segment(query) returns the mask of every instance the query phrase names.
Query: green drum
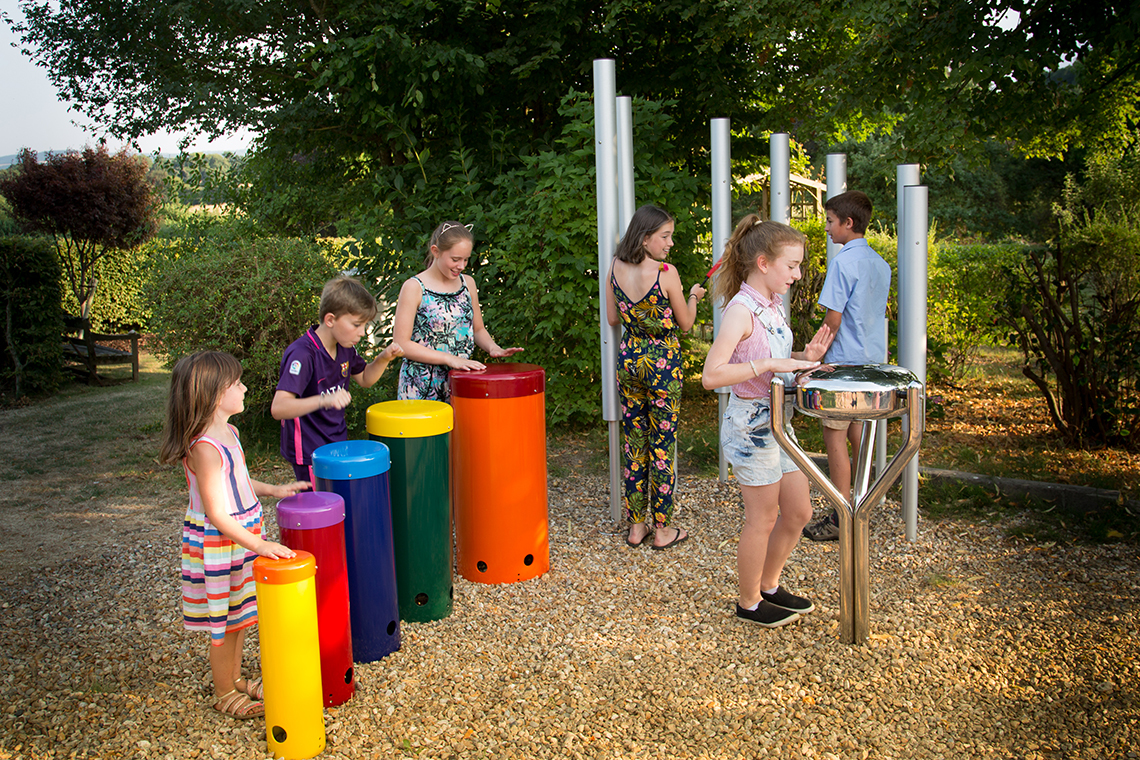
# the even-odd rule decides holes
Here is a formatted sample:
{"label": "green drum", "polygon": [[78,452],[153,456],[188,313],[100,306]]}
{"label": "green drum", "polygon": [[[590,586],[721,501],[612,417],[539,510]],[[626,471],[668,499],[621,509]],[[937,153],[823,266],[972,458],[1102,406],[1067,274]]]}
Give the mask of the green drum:
{"label": "green drum", "polygon": [[374,404],[367,409],[366,426],[370,438],[384,443],[390,451],[390,485],[395,566],[400,620],[422,622],[441,619],[450,615],[453,607],[453,568],[449,465],[449,434],[453,427],[453,407],[440,401],[400,400]]}

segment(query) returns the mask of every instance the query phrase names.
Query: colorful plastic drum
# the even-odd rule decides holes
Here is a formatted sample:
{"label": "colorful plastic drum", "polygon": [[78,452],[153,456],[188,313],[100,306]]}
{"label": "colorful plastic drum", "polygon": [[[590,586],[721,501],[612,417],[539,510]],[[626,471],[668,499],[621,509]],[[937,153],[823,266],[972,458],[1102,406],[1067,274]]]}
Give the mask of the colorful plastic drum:
{"label": "colorful plastic drum", "polygon": [[353,440],[323,445],[313,452],[312,463],[316,490],[334,493],[343,498],[345,507],[344,527],[349,593],[349,603],[353,658],[356,663],[372,662],[400,649],[399,616],[393,550],[389,476],[390,458],[387,447],[378,441]]}
{"label": "colorful plastic drum", "polygon": [[345,508],[343,499],[338,494],[309,491],[282,499],[277,505],[277,520],[282,543],[294,550],[303,550],[313,554],[316,562],[316,590],[323,698],[325,706],[340,705],[354,695],[354,673],[352,656],[348,581],[345,550],[344,527]]}
{"label": "colorful plastic drum", "polygon": [[444,402],[424,400],[398,400],[374,404],[367,409],[366,424],[370,437],[388,446],[391,458],[390,480],[395,564],[400,619],[406,621],[423,622],[441,619],[450,615],[453,608],[453,564],[451,506],[449,487],[449,435],[453,425],[453,408]]}
{"label": "colorful plastic drum", "polygon": [[275,757],[291,760],[304,760],[322,753],[326,743],[323,715],[316,593],[316,563],[312,554],[299,550],[294,558],[286,559],[257,558],[252,565],[257,591],[261,663],[268,748]]}
{"label": "colorful plastic drum", "polygon": [[468,580],[486,583],[512,583],[540,576],[549,569],[546,448],[544,405],[545,373],[536,364],[490,364],[481,372],[450,372],[455,427],[452,437],[452,465],[457,561],[460,574]]}

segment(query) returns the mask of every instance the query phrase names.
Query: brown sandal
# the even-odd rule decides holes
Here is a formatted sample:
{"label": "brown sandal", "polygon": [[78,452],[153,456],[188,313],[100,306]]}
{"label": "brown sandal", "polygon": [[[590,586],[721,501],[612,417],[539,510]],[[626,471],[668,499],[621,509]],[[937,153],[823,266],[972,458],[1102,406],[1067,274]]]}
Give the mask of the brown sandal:
{"label": "brown sandal", "polygon": [[[255,701],[262,701],[264,698],[264,689],[262,679],[253,679],[243,678],[235,679],[234,684],[235,689],[245,694]],[[244,688],[238,684],[242,681],[245,682]]]}
{"label": "brown sandal", "polygon": [[218,698],[213,706],[215,710],[240,720],[264,716],[264,703],[252,701],[249,696],[240,692],[236,688]]}

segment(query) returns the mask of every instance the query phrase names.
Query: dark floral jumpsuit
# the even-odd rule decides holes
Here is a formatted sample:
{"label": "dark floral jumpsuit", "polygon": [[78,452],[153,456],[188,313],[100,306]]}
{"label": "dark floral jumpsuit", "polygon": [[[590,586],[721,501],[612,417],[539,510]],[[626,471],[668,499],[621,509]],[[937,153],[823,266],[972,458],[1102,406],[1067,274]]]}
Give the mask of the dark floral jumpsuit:
{"label": "dark floral jumpsuit", "polygon": [[617,381],[622,408],[623,452],[623,500],[627,515],[632,522],[645,522],[648,512],[657,528],[668,526],[673,511],[675,484],[674,452],[678,417],[682,390],[682,372],[678,328],[667,296],[660,286],[660,271],[665,271],[668,265],[662,263],[655,283],[641,300],[635,303],[623,291],[611,274],[611,282],[619,315],[625,331],[621,341],[617,363]]}

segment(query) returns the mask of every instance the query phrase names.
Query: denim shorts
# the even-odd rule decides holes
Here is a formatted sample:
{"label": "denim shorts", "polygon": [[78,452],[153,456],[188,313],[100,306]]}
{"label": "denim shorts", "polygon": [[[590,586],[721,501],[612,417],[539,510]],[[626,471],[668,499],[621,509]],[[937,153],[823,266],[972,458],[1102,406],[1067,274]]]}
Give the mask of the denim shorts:
{"label": "denim shorts", "polygon": [[[750,486],[763,486],[779,482],[783,474],[799,470],[797,466],[778,444],[771,430],[769,398],[743,399],[731,393],[721,425],[720,442],[726,459],[732,466],[734,475],[739,484]],[[791,410],[788,404],[785,417],[785,429],[792,440],[796,440],[791,425]]]}

